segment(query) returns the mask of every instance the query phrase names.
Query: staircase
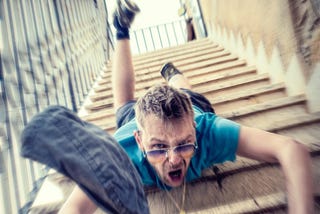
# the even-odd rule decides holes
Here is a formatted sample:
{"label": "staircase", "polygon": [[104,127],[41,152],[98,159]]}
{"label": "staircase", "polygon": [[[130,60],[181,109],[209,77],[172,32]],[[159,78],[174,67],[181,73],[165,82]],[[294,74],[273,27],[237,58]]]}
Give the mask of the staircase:
{"label": "staircase", "polygon": [[[320,190],[320,174],[319,170],[320,162],[320,113],[308,113],[306,106],[307,101],[304,94],[292,96],[287,95],[284,83],[271,84],[267,73],[260,74],[255,67],[246,65],[246,61],[241,59],[227,51],[222,47],[207,39],[203,39],[176,47],[162,50],[134,57],[134,67],[136,74],[136,96],[139,97],[145,90],[153,85],[164,81],[159,73],[160,67],[166,62],[170,61],[187,76],[195,91],[203,94],[209,99],[217,114],[242,124],[293,137],[308,146],[313,157],[315,183],[317,187],[315,191],[315,196],[319,196]],[[279,213],[285,213],[286,197],[284,193],[284,179],[278,165],[263,163],[239,157],[237,163],[226,163],[219,166],[218,178],[211,168],[205,171],[202,178],[187,185],[185,209],[189,213],[256,213],[268,211]],[[95,93],[91,97],[91,103],[86,105],[85,109],[89,113],[81,118],[96,124],[111,133],[115,131],[115,120],[112,105],[112,98],[110,77],[111,73],[110,63],[106,68],[99,83],[94,89]],[[166,192],[155,189],[147,190],[151,213],[176,213],[177,209]],[[179,188],[170,192],[179,204],[183,190]],[[317,210],[319,210],[319,198],[316,197],[318,204]],[[222,188],[218,187],[221,182]]]}
{"label": "staircase", "polygon": [[[284,83],[271,84],[268,74],[258,72],[254,66],[248,66],[245,60],[240,59],[220,46],[208,39],[195,41],[179,46],[137,56],[134,56],[134,67],[136,74],[136,98],[145,92],[147,88],[164,81],[159,73],[160,67],[166,62],[170,61],[187,76],[194,90],[205,95],[209,99],[217,114],[242,124],[293,137],[308,146],[312,155],[314,172],[315,187],[316,211],[320,212],[320,113],[308,113],[306,106],[307,101],[304,94],[292,96],[287,95]],[[187,184],[185,208],[188,213],[286,213],[286,200],[284,178],[278,165],[259,162],[239,157],[237,162],[218,165],[218,177],[214,172],[214,168],[204,171],[201,178],[191,183]],[[85,120],[94,123],[110,133],[115,132],[115,123],[111,87],[111,62],[106,67],[90,98],[80,116]],[[147,189],[147,193],[151,213],[177,213],[177,209],[166,192],[156,189]],[[182,188],[177,188],[169,192],[180,205],[182,196]]]}

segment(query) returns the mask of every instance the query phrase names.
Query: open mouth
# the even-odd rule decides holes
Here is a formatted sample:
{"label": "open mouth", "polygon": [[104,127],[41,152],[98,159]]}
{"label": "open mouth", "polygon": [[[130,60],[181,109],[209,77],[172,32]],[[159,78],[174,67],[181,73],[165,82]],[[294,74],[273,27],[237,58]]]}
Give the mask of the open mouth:
{"label": "open mouth", "polygon": [[177,170],[169,172],[169,175],[172,181],[179,181],[181,178],[182,174],[182,170],[180,169],[178,170]]}

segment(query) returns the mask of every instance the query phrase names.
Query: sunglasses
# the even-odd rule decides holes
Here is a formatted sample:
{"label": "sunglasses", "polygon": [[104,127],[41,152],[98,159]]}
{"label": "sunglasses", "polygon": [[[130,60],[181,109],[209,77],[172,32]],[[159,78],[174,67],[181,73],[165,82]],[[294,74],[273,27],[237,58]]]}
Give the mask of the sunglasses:
{"label": "sunglasses", "polygon": [[168,154],[171,149],[175,154],[181,156],[184,158],[189,158],[193,156],[198,147],[197,142],[193,143],[191,143],[180,145],[173,147],[161,149],[157,149],[146,151],[144,151],[144,156],[147,157],[150,162],[161,162],[168,158]]}

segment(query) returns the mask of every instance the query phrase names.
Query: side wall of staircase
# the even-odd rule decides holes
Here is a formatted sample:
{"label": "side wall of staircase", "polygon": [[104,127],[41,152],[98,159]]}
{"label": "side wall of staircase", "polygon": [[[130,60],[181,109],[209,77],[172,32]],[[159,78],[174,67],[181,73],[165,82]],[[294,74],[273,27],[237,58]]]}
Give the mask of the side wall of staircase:
{"label": "side wall of staircase", "polygon": [[262,1],[239,0],[233,1],[228,0],[224,1],[218,0],[200,0],[209,37],[240,57],[246,59],[249,64],[256,65],[259,73],[269,73],[272,83],[285,82],[287,91],[291,95],[305,93],[308,101],[308,111],[313,112],[320,111],[320,97],[317,93],[320,89],[320,15],[319,10],[320,6],[319,1],[314,0],[300,1],[296,0]]}

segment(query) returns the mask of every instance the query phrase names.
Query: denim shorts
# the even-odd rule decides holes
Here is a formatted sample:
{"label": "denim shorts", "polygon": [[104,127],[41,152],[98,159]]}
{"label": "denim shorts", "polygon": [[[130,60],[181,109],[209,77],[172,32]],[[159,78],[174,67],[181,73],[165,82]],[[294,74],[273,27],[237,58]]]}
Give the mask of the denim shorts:
{"label": "denim shorts", "polygon": [[[136,102],[136,100],[131,100],[119,108],[116,113],[116,122],[117,128],[119,128],[134,118],[135,116],[134,106]],[[215,113],[215,112],[210,103],[208,99],[201,94],[195,92],[188,89],[180,89],[189,95],[191,99],[192,104],[196,106],[205,112],[210,112]]]}
{"label": "denim shorts", "polygon": [[107,213],[149,213],[148,203],[145,195],[141,179],[136,169],[128,156],[121,146],[106,132],[100,128],[92,124],[82,120],[75,114],[65,107],[57,106],[51,106],[35,116],[26,126],[21,135],[21,156],[34,160],[53,168],[74,180],[77,184],[88,196],[93,201]]}

